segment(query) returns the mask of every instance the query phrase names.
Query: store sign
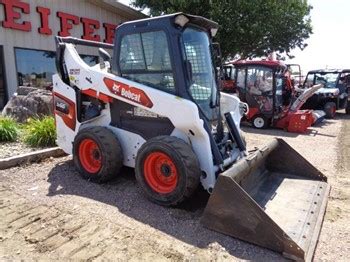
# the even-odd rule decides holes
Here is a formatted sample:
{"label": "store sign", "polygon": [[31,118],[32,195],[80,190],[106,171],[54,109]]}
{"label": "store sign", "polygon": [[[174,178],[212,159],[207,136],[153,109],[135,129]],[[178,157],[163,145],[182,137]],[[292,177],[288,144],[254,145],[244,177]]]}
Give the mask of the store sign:
{"label": "store sign", "polygon": [[[60,23],[60,30],[58,33],[59,36],[70,36],[70,30],[75,26],[82,24],[83,32],[82,39],[97,41],[102,41],[101,36],[96,32],[101,26],[100,21],[83,17],[79,17],[75,15],[63,12],[57,12],[56,15],[59,19]],[[22,14],[30,14],[30,4],[17,0],[0,0],[0,4],[2,4],[4,9],[4,21],[2,21],[2,27],[28,32],[32,31],[32,26],[31,22],[22,20]],[[52,30],[49,24],[49,17],[51,14],[51,9],[37,5],[36,11],[39,15],[41,24],[38,30],[39,34],[48,35],[52,35]],[[113,41],[116,25],[107,23],[102,23],[105,33],[103,41],[111,44]]]}

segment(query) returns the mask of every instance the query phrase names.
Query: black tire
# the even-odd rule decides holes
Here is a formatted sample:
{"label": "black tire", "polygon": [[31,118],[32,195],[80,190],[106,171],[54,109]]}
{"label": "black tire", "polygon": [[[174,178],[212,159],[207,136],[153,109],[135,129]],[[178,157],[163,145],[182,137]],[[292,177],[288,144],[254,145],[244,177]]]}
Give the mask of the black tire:
{"label": "black tire", "polygon": [[259,129],[265,129],[269,127],[269,121],[265,116],[261,115],[257,115],[253,117],[252,122],[253,127]]}
{"label": "black tire", "polygon": [[[178,138],[170,136],[159,136],[149,140],[141,146],[137,155],[135,169],[136,179],[142,190],[148,199],[157,204],[167,206],[173,206],[179,204],[191,196],[198,186],[200,181],[201,171],[199,162],[195,154],[190,146],[182,140]],[[147,181],[145,169],[145,162],[148,161],[148,157],[159,153],[163,153],[171,159],[171,166],[175,167],[177,180],[175,188],[170,192],[157,192]],[[174,173],[170,167],[167,174],[164,174],[163,167],[163,163],[159,170],[163,176],[170,177],[174,175]]]}
{"label": "black tire", "polygon": [[346,107],[345,108],[345,112],[346,114],[350,114],[350,100],[347,100]]}
{"label": "black tire", "polygon": [[[102,183],[107,181],[111,179],[118,174],[123,164],[123,155],[121,146],[115,134],[108,128],[99,126],[89,127],[83,129],[79,131],[74,141],[73,154],[73,160],[75,165],[82,177],[96,183]],[[97,152],[94,157],[98,160],[100,164],[100,168],[94,172],[83,166],[85,161],[79,153],[79,148],[83,145],[83,141],[87,141],[91,140],[96,143],[98,147]]]}
{"label": "black tire", "polygon": [[325,117],[329,119],[333,119],[335,117],[336,113],[336,104],[333,102],[327,102],[324,107],[325,115]]}

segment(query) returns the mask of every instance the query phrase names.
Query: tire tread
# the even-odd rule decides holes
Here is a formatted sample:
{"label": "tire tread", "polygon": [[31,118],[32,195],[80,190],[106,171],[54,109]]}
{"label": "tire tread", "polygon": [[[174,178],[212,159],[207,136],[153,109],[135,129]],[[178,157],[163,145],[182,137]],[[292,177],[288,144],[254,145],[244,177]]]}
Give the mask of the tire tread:
{"label": "tire tread", "polygon": [[[159,136],[150,139],[140,148],[139,152],[141,152],[151,143],[160,143],[172,149],[176,153],[183,163],[185,168],[187,172],[186,183],[187,183],[185,189],[181,198],[176,201],[171,203],[170,206],[175,206],[188,199],[197,188],[199,184],[200,180],[200,176],[201,174],[199,162],[197,157],[190,146],[184,141],[176,137],[170,136]],[[168,205],[163,203],[162,203],[164,205]]]}
{"label": "tire tread", "polygon": [[[92,177],[83,170],[77,162],[79,161],[75,153],[74,156],[74,161],[83,177],[98,183],[103,183],[108,181],[112,179],[119,171],[123,164],[123,158],[122,149],[120,144],[115,134],[111,130],[106,127],[98,126],[94,126],[92,127],[87,127],[81,130],[76,137],[76,140],[83,136],[87,133],[97,137],[103,148],[100,149],[103,153],[106,159],[103,170],[96,178]],[[73,151],[76,152],[76,150]]]}

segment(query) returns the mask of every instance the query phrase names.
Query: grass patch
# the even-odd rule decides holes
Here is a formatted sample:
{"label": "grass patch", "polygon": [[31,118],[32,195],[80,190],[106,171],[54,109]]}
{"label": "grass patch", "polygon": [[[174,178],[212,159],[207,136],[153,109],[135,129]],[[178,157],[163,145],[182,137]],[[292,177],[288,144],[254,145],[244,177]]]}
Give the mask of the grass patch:
{"label": "grass patch", "polygon": [[0,117],[0,142],[11,142],[16,141],[19,131],[18,126],[15,120],[11,118],[7,117]]}
{"label": "grass patch", "polygon": [[41,119],[29,119],[24,127],[24,133],[23,142],[32,147],[44,147],[55,146],[56,144],[55,139],[56,141],[56,129],[55,125],[54,118],[50,116],[48,116]]}

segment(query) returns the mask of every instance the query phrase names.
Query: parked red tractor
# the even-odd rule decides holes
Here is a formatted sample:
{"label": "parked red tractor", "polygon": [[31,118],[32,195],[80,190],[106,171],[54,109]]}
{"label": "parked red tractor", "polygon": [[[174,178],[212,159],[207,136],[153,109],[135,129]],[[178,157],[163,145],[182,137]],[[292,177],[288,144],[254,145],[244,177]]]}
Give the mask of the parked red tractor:
{"label": "parked red tractor", "polygon": [[256,128],[266,128],[270,126],[284,129],[290,132],[303,133],[318,119],[312,110],[300,110],[300,108],[311,95],[323,85],[318,85],[314,86],[295,99],[294,94],[294,90],[288,66],[279,61],[263,60],[253,61],[240,60],[232,63],[235,69],[235,75],[234,82],[241,101],[246,102],[249,106],[249,111],[246,116],[246,120],[251,123]]}

